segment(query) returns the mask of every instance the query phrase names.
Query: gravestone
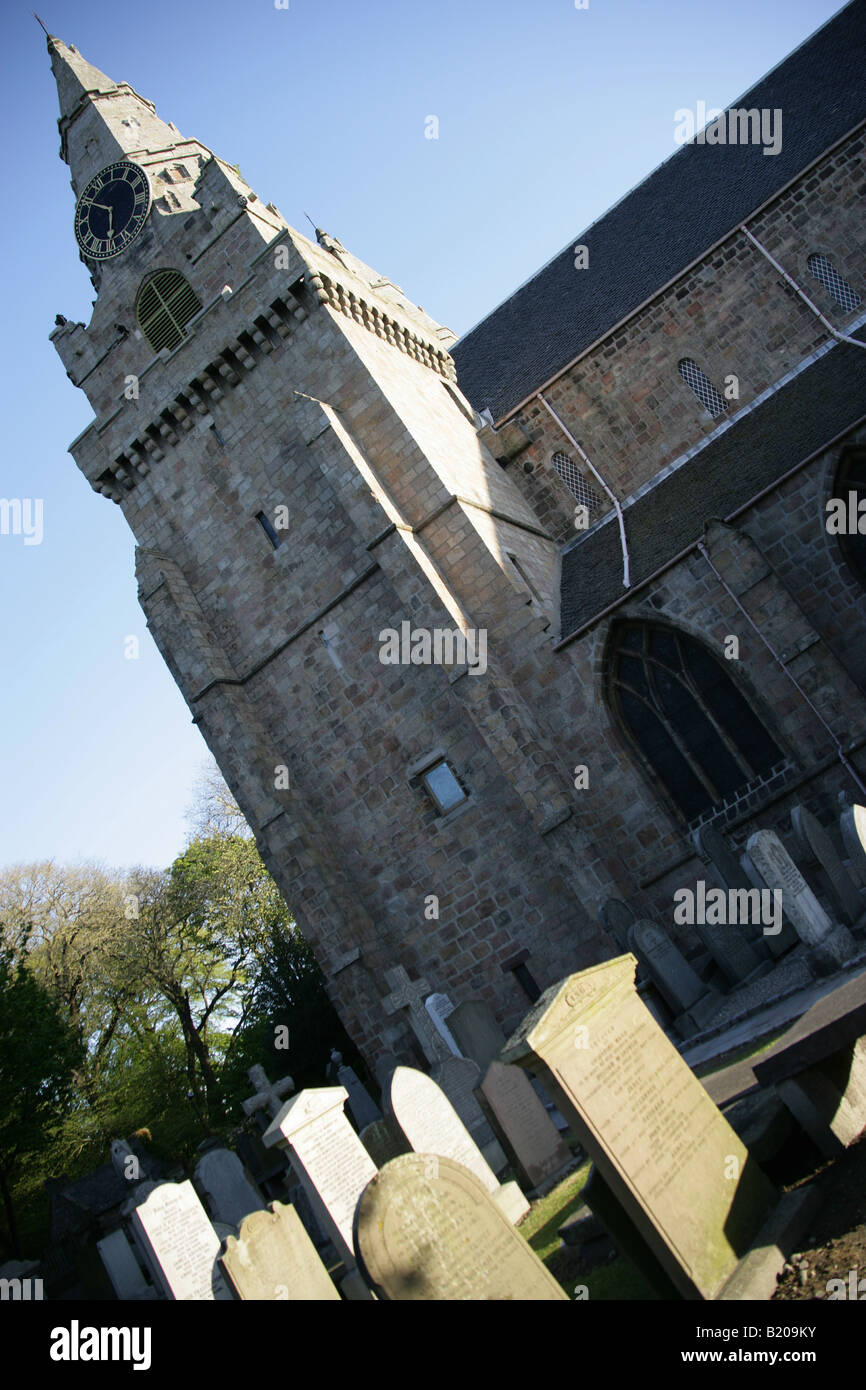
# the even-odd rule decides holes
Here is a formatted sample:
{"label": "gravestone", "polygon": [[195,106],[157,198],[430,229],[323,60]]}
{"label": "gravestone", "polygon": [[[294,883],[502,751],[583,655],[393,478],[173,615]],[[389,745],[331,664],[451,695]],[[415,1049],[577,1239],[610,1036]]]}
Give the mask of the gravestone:
{"label": "gravestone", "polygon": [[389,1115],[365,1127],[359,1136],[377,1168],[381,1168],[392,1159],[410,1151],[410,1146],[391,1115]]}
{"label": "gravestone", "polygon": [[599,909],[599,914],[603,927],[613,938],[616,944],[622,952],[626,952],[630,949],[628,941],[628,932],[637,920],[634,913],[626,903],[618,899],[610,898],[602,903]]}
{"label": "gravestone", "polygon": [[118,1300],[125,1301],[153,1300],[158,1297],[157,1290],[147,1282],[134,1252],[123,1230],[116,1230],[96,1242],[98,1252]]}
{"label": "gravestone", "polygon": [[448,996],[443,993],[433,993],[425,1001],[425,1007],[435,1026],[452,1054],[457,1056],[461,1055],[459,1047],[450,1030],[446,1021],[454,1009],[454,1005]]}
{"label": "gravestone", "polygon": [[507,1165],[507,1158],[475,1094],[481,1083],[482,1075],[478,1066],[472,1059],[454,1056],[432,1069],[431,1077],[444,1093],[489,1165],[496,1173],[501,1172]]}
{"label": "gravestone", "polygon": [[833,924],[820,905],[776,833],[770,830],[762,830],[753,834],[746,843],[749,856],[770,889],[782,891],[784,908],[801,939],[810,947],[812,958],[822,970],[832,971],[842,966],[856,951],[855,942],[845,927]]}
{"label": "gravestone", "polygon": [[715,991],[711,991],[697,975],[665,932],[651,921],[641,919],[631,927],[629,933],[635,954],[644,964],[653,981],[674,1012],[678,1029],[684,1037],[705,1028],[717,1011],[721,1001]]}
{"label": "gravestone", "polygon": [[289,1205],[277,1202],[246,1217],[241,1224],[238,1237],[229,1236],[219,1262],[229,1284],[239,1299],[247,1300],[310,1301],[340,1301],[338,1292],[295,1210]]}
{"label": "gravestone", "polygon": [[[785,910],[784,896],[782,900],[782,930],[776,934],[762,935],[769,953],[774,959],[778,959],[792,949],[802,946],[802,942]],[[762,892],[770,891],[765,881],[753,862],[748,852],[744,850],[739,861],[744,875],[751,887]]]}
{"label": "gravestone", "polygon": [[471,1000],[459,1003],[449,1017],[449,1027],[462,1054],[471,1059],[478,1065],[483,1075],[492,1060],[497,1059],[507,1039],[489,1004],[483,1000]]}
{"label": "gravestone", "polygon": [[131,1215],[132,1232],[157,1286],[167,1298],[179,1301],[226,1300],[232,1297],[215,1263],[221,1242],[189,1180],[178,1184],[166,1182],[155,1187]]}
{"label": "gravestone", "polygon": [[416,1153],[395,1159],[369,1183],[359,1203],[355,1220],[355,1240],[361,1272],[379,1299],[395,1301],[566,1301],[565,1292],[491,1199],[487,1190],[475,1175],[448,1158]]}
{"label": "gravestone", "polygon": [[347,1105],[357,1131],[381,1118],[381,1112],[374,1102],[353,1068],[343,1063],[341,1053],[334,1051],[330,1058],[335,1065],[336,1079],[338,1084],[347,1090]]}
{"label": "gravestone", "polygon": [[399,1127],[415,1153],[436,1155],[453,1159],[474,1173],[511,1220],[516,1223],[529,1211],[529,1205],[516,1183],[499,1184],[497,1178],[446,1096],[433,1079],[415,1069],[400,1066],[395,1070],[391,1084],[391,1108]]}
{"label": "gravestone", "polygon": [[285,1096],[294,1089],[293,1079],[287,1076],[274,1083],[270,1083],[263,1066],[258,1063],[249,1068],[247,1073],[255,1088],[255,1094],[242,1102],[242,1108],[247,1115],[251,1116],[264,1109],[272,1118],[277,1114],[284,1103]]}
{"label": "gravestone", "polygon": [[408,1016],[407,1020],[420,1045],[426,1059],[432,1065],[453,1055],[423,1004],[430,991],[429,982],[423,978],[411,982],[404,967],[398,966],[385,971],[385,978],[392,992],[382,1000],[383,1010],[389,1015],[405,1010]]}
{"label": "gravestone", "polygon": [[840,828],[844,845],[854,873],[859,879],[862,885],[866,886],[866,808],[857,804],[842,809],[840,816]]}
{"label": "gravestone", "polygon": [[488,1069],[481,1086],[481,1093],[501,1133],[506,1150],[516,1168],[519,1178],[528,1189],[536,1189],[557,1175],[571,1163],[571,1154],[523,1070],[493,1060]]}
{"label": "gravestone", "polygon": [[842,919],[852,926],[856,925],[866,909],[866,905],[855,883],[845,868],[839,855],[827,832],[806,808],[799,806],[792,809],[791,821],[797,845],[803,856],[804,862],[816,861],[824,875],[824,888]]}
{"label": "gravestone", "polygon": [[249,1180],[242,1163],[236,1154],[223,1147],[214,1147],[204,1153],[195,1167],[196,1186],[205,1196],[212,1221],[217,1221],[236,1228],[244,1216],[265,1206],[261,1195]]}
{"label": "gravestone", "polygon": [[626,1216],[684,1297],[717,1297],[776,1204],[775,1190],[641,1001],[634,986],[635,958],[629,954],[573,975],[548,990],[509,1041],[502,1060],[521,1065],[541,1065],[566,1117]]}
{"label": "gravestone", "polygon": [[364,1187],[376,1171],[372,1160],[343,1112],[347,1094],[344,1086],[304,1090],[284,1105],[264,1135],[265,1146],[288,1145],[292,1164],[309,1199],[319,1225],[332,1242],[348,1269],[353,1268],[352,1223],[355,1207]]}

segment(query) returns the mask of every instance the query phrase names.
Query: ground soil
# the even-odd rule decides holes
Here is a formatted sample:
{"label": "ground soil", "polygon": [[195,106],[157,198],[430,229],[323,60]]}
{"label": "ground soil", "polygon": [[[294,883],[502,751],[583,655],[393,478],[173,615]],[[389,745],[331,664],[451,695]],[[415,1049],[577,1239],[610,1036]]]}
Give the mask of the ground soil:
{"label": "ground soil", "polygon": [[[811,1300],[828,1298],[827,1284],[830,1279],[845,1280],[847,1298],[850,1271],[857,1271],[856,1279],[865,1281],[858,1297],[866,1302],[866,1133],[858,1142],[834,1160],[808,1164],[812,1170],[800,1180],[816,1182],[822,1194],[822,1203],[811,1224],[810,1232],[786,1267],[774,1296],[775,1300]],[[799,1186],[799,1181],[788,1185]]]}

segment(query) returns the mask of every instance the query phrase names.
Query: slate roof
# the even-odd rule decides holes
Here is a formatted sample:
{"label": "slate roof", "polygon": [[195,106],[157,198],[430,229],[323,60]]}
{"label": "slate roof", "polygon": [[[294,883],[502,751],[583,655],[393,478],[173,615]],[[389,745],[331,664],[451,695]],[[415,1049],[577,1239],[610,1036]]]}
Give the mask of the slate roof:
{"label": "slate roof", "polygon": [[[629,548],[632,588],[702,536],[706,519],[724,518],[866,414],[866,352],[840,343],[757,407],[744,415],[704,448],[623,511]],[[623,566],[618,526],[612,513],[599,528],[573,540],[563,551],[561,581],[561,634],[564,639],[627,592],[622,585]],[[866,329],[853,335],[866,341]]]}
{"label": "slate roof", "polygon": [[[864,57],[866,50],[866,0],[855,0],[731,106],[782,109],[782,150],[776,155],[764,155],[762,145],[685,145],[566,248],[452,348],[461,389],[479,412],[488,406],[497,421],[703,253],[866,116]],[[575,271],[573,246],[581,242],[589,248],[589,270]]]}

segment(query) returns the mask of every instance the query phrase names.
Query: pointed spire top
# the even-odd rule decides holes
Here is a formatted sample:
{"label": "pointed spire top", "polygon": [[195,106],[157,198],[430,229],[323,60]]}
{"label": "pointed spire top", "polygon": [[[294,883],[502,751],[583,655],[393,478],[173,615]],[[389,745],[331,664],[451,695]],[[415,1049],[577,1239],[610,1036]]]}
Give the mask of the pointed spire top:
{"label": "pointed spire top", "polygon": [[106,93],[115,91],[118,85],[105,74],[84,59],[76,48],[49,34],[47,42],[53,72],[57,83],[60,106],[61,118],[71,116],[87,93],[94,92]]}

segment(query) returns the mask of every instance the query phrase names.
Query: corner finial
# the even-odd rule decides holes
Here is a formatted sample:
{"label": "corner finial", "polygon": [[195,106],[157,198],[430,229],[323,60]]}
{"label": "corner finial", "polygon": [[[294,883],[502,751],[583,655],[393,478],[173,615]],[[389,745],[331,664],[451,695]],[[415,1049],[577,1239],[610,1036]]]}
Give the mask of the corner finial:
{"label": "corner finial", "polygon": [[34,12],[32,12],[37,21],[40,25],[48,38],[52,37],[47,29],[45,25],[38,15]]}

